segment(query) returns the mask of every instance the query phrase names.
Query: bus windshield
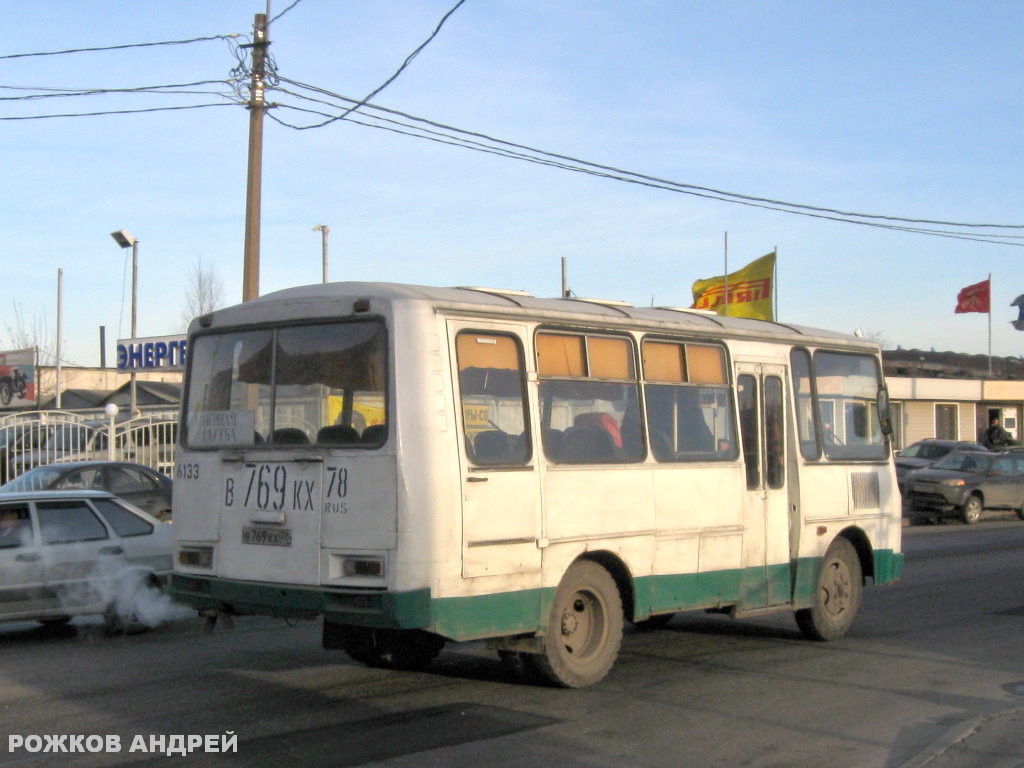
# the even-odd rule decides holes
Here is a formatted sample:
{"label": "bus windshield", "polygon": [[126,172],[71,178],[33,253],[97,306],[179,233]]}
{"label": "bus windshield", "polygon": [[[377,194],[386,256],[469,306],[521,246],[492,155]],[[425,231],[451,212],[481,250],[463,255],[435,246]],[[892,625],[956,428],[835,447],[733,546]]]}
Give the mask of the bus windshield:
{"label": "bus windshield", "polygon": [[288,326],[197,335],[190,348],[190,373],[185,409],[186,421],[185,445],[197,448],[264,445],[286,446],[320,445],[380,446],[387,436],[386,387],[386,332],[382,321],[371,320]]}

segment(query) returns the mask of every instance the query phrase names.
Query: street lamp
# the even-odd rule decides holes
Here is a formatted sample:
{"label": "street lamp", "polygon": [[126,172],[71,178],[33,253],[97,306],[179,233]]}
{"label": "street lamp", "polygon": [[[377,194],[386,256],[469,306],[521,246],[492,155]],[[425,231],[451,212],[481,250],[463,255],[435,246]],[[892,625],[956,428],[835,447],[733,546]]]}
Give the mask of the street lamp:
{"label": "street lamp", "polygon": [[328,283],[328,241],[329,227],[325,225],[312,226],[312,231],[320,231],[322,236],[322,272],[323,276],[322,283]]}
{"label": "street lamp", "polygon": [[[131,304],[131,338],[134,342],[137,337],[137,263],[138,241],[125,230],[119,230],[111,233],[111,236],[122,249],[132,248],[132,281]],[[137,401],[136,372],[133,367],[130,376],[130,418],[134,418],[137,413]]]}

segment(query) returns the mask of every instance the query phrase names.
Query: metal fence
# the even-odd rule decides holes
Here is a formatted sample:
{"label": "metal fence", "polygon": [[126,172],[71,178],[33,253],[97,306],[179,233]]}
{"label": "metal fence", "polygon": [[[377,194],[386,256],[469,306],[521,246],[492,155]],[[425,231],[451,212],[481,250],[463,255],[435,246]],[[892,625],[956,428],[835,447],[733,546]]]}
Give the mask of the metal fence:
{"label": "metal fence", "polygon": [[166,474],[172,474],[178,429],[177,411],[153,412],[130,420],[118,421],[101,411],[74,412],[60,411],[17,412],[0,418],[0,482],[6,482],[34,467],[57,462],[92,460],[130,461],[151,467]]}

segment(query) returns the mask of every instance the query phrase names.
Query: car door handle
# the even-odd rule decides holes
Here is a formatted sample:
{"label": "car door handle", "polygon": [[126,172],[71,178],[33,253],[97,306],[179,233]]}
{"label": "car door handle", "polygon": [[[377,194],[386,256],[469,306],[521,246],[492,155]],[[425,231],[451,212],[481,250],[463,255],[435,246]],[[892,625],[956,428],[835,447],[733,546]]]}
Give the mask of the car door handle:
{"label": "car door handle", "polygon": [[41,555],[38,553],[23,553],[16,556],[16,561],[25,562],[33,562],[41,560]]}
{"label": "car door handle", "polygon": [[106,555],[119,555],[124,553],[123,547],[115,545],[116,546],[109,546],[100,548],[99,554]]}

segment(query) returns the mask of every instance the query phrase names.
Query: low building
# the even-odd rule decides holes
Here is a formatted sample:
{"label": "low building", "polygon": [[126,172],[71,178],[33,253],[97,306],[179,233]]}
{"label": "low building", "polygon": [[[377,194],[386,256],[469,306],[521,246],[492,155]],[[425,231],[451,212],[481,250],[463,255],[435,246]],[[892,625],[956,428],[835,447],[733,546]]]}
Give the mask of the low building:
{"label": "low building", "polygon": [[[129,385],[131,377],[130,373],[111,368],[62,367],[60,376],[61,384],[60,410],[77,410],[102,409],[108,403],[115,403],[126,412],[130,403]],[[180,403],[183,374],[181,370],[160,369],[136,372],[138,407],[143,411],[158,409],[164,411],[176,409]],[[57,376],[55,366],[36,366],[35,404],[27,406],[30,410],[57,410],[56,386]],[[0,411],[25,410],[26,406],[12,403],[10,407]]]}

